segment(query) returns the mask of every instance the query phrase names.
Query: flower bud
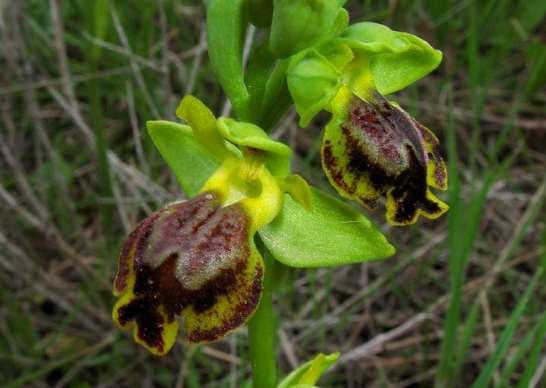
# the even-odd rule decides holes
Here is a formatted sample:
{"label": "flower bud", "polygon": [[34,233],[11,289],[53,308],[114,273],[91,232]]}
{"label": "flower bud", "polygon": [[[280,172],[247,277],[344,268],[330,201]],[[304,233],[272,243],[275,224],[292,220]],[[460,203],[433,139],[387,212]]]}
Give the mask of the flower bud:
{"label": "flower bud", "polygon": [[296,55],[293,59],[287,71],[287,84],[297,110],[300,115],[300,127],[306,127],[314,116],[328,105],[337,92],[340,86],[340,75],[335,67],[315,50],[309,50],[300,55]]}
{"label": "flower bud", "polygon": [[285,58],[307,48],[311,47],[324,40],[329,39],[337,35],[348,25],[348,13],[339,5],[337,0],[277,0],[274,6],[270,37],[270,48],[274,55],[280,58]]}

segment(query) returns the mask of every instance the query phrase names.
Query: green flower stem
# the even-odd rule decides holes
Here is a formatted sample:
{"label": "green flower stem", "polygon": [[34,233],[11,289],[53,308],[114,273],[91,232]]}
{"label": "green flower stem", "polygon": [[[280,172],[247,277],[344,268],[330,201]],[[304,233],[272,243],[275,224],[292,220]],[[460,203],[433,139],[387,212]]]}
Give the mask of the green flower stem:
{"label": "green flower stem", "polygon": [[289,109],[292,104],[292,98],[289,92],[286,79],[286,72],[290,61],[287,59],[276,62],[266,83],[263,98],[261,109],[262,117],[255,122],[261,127],[267,131],[271,130],[280,119],[285,112]]}
{"label": "green flower stem", "polygon": [[253,376],[253,384],[254,388],[276,388],[277,380],[276,355],[276,342],[277,322],[274,314],[272,302],[272,297],[275,286],[275,262],[262,244],[257,244],[264,258],[265,268],[263,289],[260,303],[248,325],[248,329],[250,341],[250,357]]}

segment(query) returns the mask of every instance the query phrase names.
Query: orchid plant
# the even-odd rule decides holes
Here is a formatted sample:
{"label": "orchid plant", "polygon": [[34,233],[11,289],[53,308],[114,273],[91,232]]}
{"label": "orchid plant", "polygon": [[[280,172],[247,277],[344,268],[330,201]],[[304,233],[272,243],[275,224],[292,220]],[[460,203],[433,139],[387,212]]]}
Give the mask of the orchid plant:
{"label": "orchid plant", "polygon": [[[175,112],[184,123],[159,120],[147,122],[148,133],[189,199],[171,203],[141,221],[127,239],[119,257],[119,268],[113,285],[117,299],[111,315],[120,328],[131,328],[135,341],[156,355],[165,355],[175,344],[180,316],[183,320],[185,339],[192,344],[218,340],[242,325],[248,324],[254,387],[313,387],[324,370],[336,361],[338,354],[320,354],[279,381],[275,363],[275,322],[271,296],[280,282],[280,274],[291,267],[308,268],[345,265],[386,258],[396,251],[386,238],[361,212],[311,185],[290,170],[291,148],[268,137],[268,132],[293,104],[299,115],[301,128],[308,125],[320,110],[332,113],[324,132],[320,156],[325,174],[340,195],[372,210],[384,201],[387,222],[395,226],[415,223],[420,215],[437,219],[448,207],[430,189],[447,189],[447,173],[436,136],[404,111],[397,103],[385,97],[413,83],[437,67],[443,55],[418,37],[367,21],[351,25],[342,0],[210,0],[207,8],[208,55],[218,80],[232,105],[236,118],[216,117],[197,97],[185,96]],[[243,58],[244,38],[251,23],[260,31],[246,64]]]}

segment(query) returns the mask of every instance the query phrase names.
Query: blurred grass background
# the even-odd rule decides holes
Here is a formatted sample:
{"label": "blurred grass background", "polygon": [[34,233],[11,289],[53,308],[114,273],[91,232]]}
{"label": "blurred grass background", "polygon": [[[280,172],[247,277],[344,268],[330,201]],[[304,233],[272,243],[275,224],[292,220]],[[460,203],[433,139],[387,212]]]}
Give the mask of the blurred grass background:
{"label": "blurred grass background", "polygon": [[[166,358],[155,358],[114,327],[109,316],[113,300],[110,290],[120,245],[139,219],[165,203],[183,195],[143,129],[146,119],[173,119],[174,108],[183,94],[196,94],[219,113],[230,111],[208,65],[203,4],[199,1],[165,0],[20,0],[0,2],[0,386],[6,387],[242,387],[250,380],[247,339],[244,327],[220,342],[192,348],[181,342]],[[413,228],[388,228],[380,211],[368,215],[384,229],[399,252],[386,261],[329,269],[291,272],[276,298],[280,322],[278,360],[285,373],[318,352],[342,351],[341,363],[321,380],[324,387],[517,387],[546,386],[545,194],[546,146],[546,30],[544,1],[411,0],[382,2],[353,0],[348,3],[352,21],[371,20],[419,35],[444,52],[444,63],[431,75],[394,97],[440,137],[450,169],[449,214],[436,222],[422,220]],[[321,128],[328,118],[325,114],[306,130],[297,129],[295,112],[288,113],[272,134],[295,148],[294,168],[316,185],[331,191],[322,173],[318,156]]]}

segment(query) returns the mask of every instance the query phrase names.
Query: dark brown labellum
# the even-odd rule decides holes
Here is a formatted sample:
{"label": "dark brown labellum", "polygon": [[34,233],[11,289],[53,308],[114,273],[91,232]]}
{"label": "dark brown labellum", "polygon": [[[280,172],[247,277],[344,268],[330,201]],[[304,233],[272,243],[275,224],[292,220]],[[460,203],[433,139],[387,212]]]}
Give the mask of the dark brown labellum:
{"label": "dark brown labellum", "polygon": [[[222,208],[212,193],[204,193],[190,200],[171,204],[142,221],[130,236],[123,248],[119,261],[119,267],[114,286],[117,293],[124,293],[131,284],[133,296],[129,302],[119,307],[115,318],[123,327],[132,321],[136,322],[138,339],[163,354],[163,331],[165,324],[171,322],[190,305],[196,315],[214,307],[219,296],[237,292],[236,287],[249,262],[251,251],[249,243],[249,219],[244,210],[237,204]],[[255,297],[250,313],[258,302],[261,286],[261,275]]]}
{"label": "dark brown labellum", "polygon": [[[433,173],[440,180],[445,169],[437,148],[432,151],[434,136],[409,116],[406,112],[390,103],[381,96],[377,95],[372,102],[354,97],[347,111],[341,116],[335,116],[326,131],[322,152],[323,165],[331,181],[341,194],[357,200],[362,204],[370,208],[376,207],[378,199],[382,196],[387,197],[387,219],[394,224],[406,224],[413,223],[419,213],[433,218],[446,210],[428,190],[427,172],[428,164],[436,162],[438,167]],[[437,139],[433,146],[438,148]]]}

